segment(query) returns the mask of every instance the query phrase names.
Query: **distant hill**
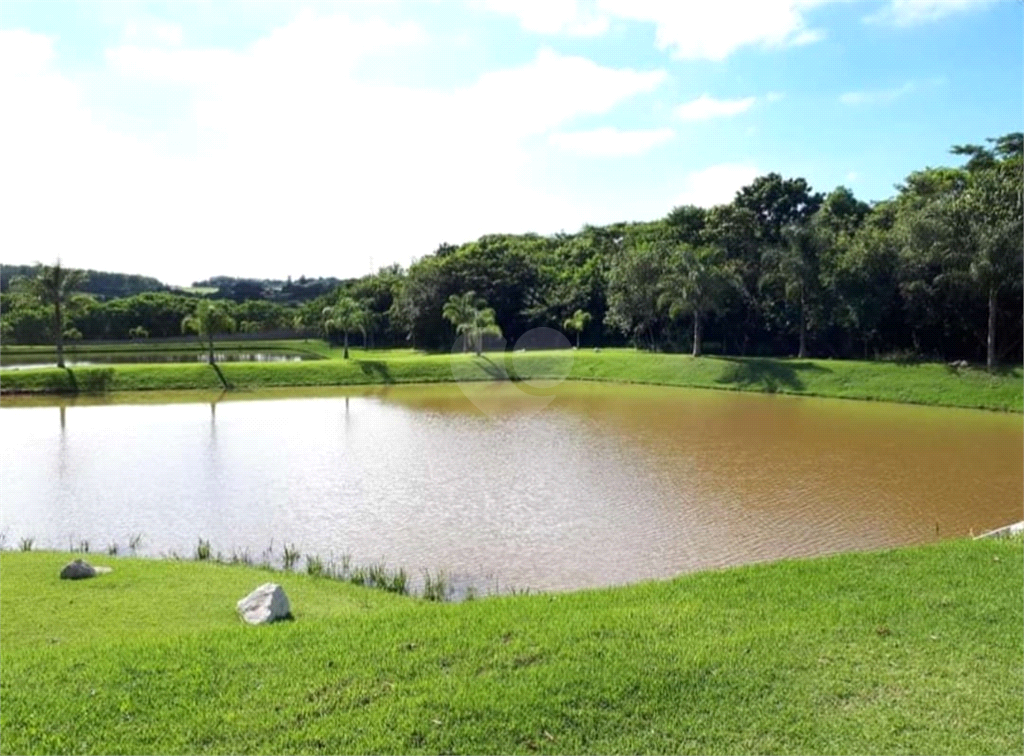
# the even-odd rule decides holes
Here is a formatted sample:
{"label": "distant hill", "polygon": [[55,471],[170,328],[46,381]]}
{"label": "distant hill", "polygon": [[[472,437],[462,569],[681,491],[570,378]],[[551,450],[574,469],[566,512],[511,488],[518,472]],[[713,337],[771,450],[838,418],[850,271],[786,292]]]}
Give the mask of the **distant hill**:
{"label": "distant hill", "polygon": [[[91,294],[102,300],[127,297],[146,292],[162,292],[171,291],[171,287],[154,278],[138,275],[87,270],[88,280],[81,290],[86,293]],[[0,293],[7,293],[11,279],[20,276],[34,277],[39,269],[39,265],[15,265],[1,264],[0,269]]]}
{"label": "distant hill", "polygon": [[332,277],[322,278],[309,278],[302,276],[297,279],[289,278],[285,280],[236,278],[227,276],[216,276],[205,280],[194,282],[191,289],[206,291],[216,289],[216,293],[210,293],[211,297],[231,299],[237,302],[242,302],[256,299],[286,304],[297,304],[334,291],[343,281]]}
{"label": "distant hill", "polygon": [[[133,296],[137,294],[151,292],[171,292],[222,299],[230,299],[238,303],[255,300],[261,300],[284,304],[299,304],[335,290],[343,281],[334,277],[320,278],[309,278],[302,276],[297,279],[255,279],[218,276],[196,282],[190,287],[169,286],[155,278],[138,275],[87,270],[88,280],[81,290],[102,300]],[[0,293],[7,293],[12,278],[20,276],[34,276],[38,273],[39,265],[15,265],[1,264],[0,269]]]}

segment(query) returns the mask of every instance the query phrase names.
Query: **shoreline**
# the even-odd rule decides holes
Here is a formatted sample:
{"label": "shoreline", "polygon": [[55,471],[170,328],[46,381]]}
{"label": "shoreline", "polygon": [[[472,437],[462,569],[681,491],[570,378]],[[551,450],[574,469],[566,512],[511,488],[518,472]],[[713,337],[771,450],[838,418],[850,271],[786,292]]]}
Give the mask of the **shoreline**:
{"label": "shoreline", "polygon": [[1024,372],[1016,366],[992,375],[975,368],[955,368],[939,363],[900,364],[892,363],[778,358],[702,356],[646,353],[625,349],[599,352],[539,352],[503,355],[496,363],[494,355],[452,355],[357,352],[350,361],[333,358],[296,362],[264,363],[224,362],[212,369],[203,363],[150,364],[142,363],[72,368],[35,368],[0,372],[0,397],[100,395],[118,392],[185,391],[239,391],[278,388],[336,387],[464,382],[523,381],[550,379],[734,391],[987,410],[1016,413],[1024,413]]}

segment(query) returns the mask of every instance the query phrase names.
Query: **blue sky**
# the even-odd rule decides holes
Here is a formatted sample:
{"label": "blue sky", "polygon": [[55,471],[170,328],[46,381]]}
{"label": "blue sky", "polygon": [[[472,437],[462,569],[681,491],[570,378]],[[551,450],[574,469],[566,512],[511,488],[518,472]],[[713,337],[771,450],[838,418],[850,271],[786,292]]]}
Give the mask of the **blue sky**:
{"label": "blue sky", "polygon": [[660,218],[677,204],[717,205],[760,173],[802,176],[821,192],[845,184],[864,200],[884,200],[907,173],[927,165],[957,164],[948,147],[1021,129],[1024,3],[959,0],[887,0],[883,2],[823,2],[819,0],[725,0],[720,3],[640,0],[487,0],[431,2],[136,1],[72,2],[6,0],[0,8],[0,252],[5,262],[51,261],[59,256],[69,265],[150,274],[179,285],[210,276],[360,275],[392,261],[405,265],[444,242],[460,243],[489,232],[573,232],[583,224]]}

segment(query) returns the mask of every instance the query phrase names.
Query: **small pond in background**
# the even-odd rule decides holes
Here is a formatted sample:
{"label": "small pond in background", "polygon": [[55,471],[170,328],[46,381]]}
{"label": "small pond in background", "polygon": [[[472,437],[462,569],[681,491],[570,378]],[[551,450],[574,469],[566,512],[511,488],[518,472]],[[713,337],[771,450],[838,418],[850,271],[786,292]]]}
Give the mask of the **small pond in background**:
{"label": "small pond in background", "polygon": [[[207,362],[208,352],[169,352],[151,351],[121,353],[117,352],[103,353],[83,353],[80,357],[72,353],[65,352],[65,367],[73,367],[113,364],[183,363]],[[219,352],[215,351],[215,359],[219,362],[294,362],[319,358],[309,354],[295,354],[280,352],[249,352],[235,351]],[[38,355],[4,355],[0,364],[0,369],[23,369],[55,367],[55,359],[43,362]]]}

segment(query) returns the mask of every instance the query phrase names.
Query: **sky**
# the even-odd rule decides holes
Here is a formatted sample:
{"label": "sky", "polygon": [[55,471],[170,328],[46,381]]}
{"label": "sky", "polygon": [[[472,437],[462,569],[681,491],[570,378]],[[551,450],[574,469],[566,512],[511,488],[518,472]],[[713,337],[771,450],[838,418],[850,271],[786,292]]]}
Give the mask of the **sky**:
{"label": "sky", "polygon": [[461,244],[488,233],[573,233],[585,225],[658,219],[680,204],[708,206],[729,202],[739,188],[768,171],[806,178],[818,192],[844,185],[865,201],[885,200],[909,172],[928,166],[960,164],[948,147],[1023,129],[1024,1],[898,0],[851,2],[816,0],[457,0],[402,2],[297,2],[293,0],[104,0],[96,2],[4,0],[0,7],[0,262],[63,262],[70,266],[150,275],[179,286],[220,274],[245,277],[360,276],[395,262],[405,266],[444,243]]}

